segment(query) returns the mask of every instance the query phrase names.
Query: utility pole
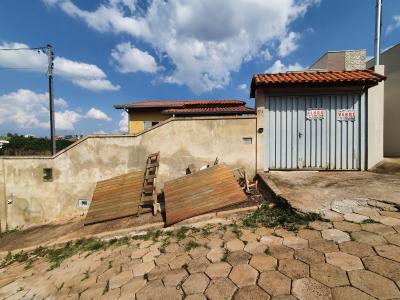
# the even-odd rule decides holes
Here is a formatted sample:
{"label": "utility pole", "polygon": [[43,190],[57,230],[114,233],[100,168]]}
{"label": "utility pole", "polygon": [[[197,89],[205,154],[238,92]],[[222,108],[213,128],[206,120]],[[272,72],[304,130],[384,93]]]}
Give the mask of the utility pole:
{"label": "utility pole", "polygon": [[375,40],[375,65],[380,65],[380,51],[381,37],[382,17],[382,0],[376,0],[376,17]]}
{"label": "utility pole", "polygon": [[55,129],[54,109],[53,88],[53,69],[54,65],[53,60],[54,59],[52,46],[49,44],[47,45],[48,65],[48,86],[49,100],[50,122],[51,147],[51,151],[52,155],[56,155],[56,150]]}

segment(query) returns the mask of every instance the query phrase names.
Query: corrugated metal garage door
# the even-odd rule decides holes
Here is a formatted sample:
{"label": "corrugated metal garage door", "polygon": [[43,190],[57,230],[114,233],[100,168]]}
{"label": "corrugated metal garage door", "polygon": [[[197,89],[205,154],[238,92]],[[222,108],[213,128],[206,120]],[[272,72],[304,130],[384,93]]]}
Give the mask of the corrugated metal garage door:
{"label": "corrugated metal garage door", "polygon": [[265,170],[274,169],[282,170],[287,169],[321,169],[354,170],[364,169],[365,155],[365,127],[365,94],[345,94],[341,95],[278,96],[267,96],[265,100],[265,127],[266,131],[265,146]]}

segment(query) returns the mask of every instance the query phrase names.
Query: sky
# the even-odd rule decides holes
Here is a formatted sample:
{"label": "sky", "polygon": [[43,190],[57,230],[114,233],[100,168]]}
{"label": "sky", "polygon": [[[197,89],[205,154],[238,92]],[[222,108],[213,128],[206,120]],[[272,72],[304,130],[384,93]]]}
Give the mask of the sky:
{"label": "sky", "polygon": [[[254,105],[254,99],[249,99],[249,87],[253,73],[273,73],[307,68],[328,50],[366,49],[369,57],[373,57],[375,18],[375,0],[142,0],[2,0],[0,4],[0,48],[35,48],[51,44],[54,49],[54,86],[56,135],[106,133],[124,133],[127,129],[127,113],[114,109],[112,105],[148,100],[211,99],[241,99],[247,101],[248,105]],[[30,50],[0,51],[0,134],[11,133],[49,136],[47,58],[45,53]],[[400,42],[400,0],[385,0],[383,8],[382,50]]]}

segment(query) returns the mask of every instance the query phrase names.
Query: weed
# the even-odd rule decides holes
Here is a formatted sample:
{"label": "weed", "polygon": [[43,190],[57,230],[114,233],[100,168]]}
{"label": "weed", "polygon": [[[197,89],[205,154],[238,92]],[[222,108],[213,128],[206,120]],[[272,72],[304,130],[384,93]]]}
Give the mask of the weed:
{"label": "weed", "polygon": [[170,243],[170,238],[169,236],[165,238],[164,238],[161,245],[159,250],[160,250],[161,253],[165,253],[165,249]]}
{"label": "weed", "polygon": [[21,250],[19,253],[15,254],[13,259],[18,262],[23,262],[27,261],[29,257],[28,253]]}
{"label": "weed", "polygon": [[291,231],[296,230],[298,225],[304,225],[316,220],[323,220],[318,214],[307,214],[303,215],[297,214],[294,210],[289,207],[283,206],[276,206],[272,208],[269,208],[266,202],[257,210],[253,213],[246,216],[243,220],[243,224],[248,227],[255,227],[258,225],[262,225],[270,228],[277,227],[281,227]]}
{"label": "weed", "polygon": [[230,253],[228,249],[226,249],[225,247],[223,256],[221,260],[221,261],[226,262],[228,258]]}
{"label": "weed", "polygon": [[361,224],[378,223],[380,223],[372,219],[367,219],[361,222]]}
{"label": "weed", "polygon": [[186,247],[186,251],[189,251],[200,246],[201,245],[194,240],[190,240],[187,244]]}
{"label": "weed", "polygon": [[24,269],[27,270],[25,269],[30,269],[33,265],[34,260],[33,258],[29,258],[26,262]]}
{"label": "weed", "polygon": [[106,285],[103,290],[102,295],[106,294],[109,290],[110,286],[109,288],[109,281],[108,279]]}
{"label": "weed", "polygon": [[177,231],[176,237],[177,236],[178,241],[183,240],[185,237],[186,239],[186,234],[189,229],[187,227],[183,226]]}
{"label": "weed", "polygon": [[209,236],[211,232],[210,233],[211,226],[209,225],[207,225],[201,229],[202,235],[203,237],[207,237]]}
{"label": "weed", "polygon": [[33,255],[37,257],[44,257],[46,254],[48,250],[48,249],[41,246],[37,247],[32,253],[32,255]]}
{"label": "weed", "polygon": [[264,251],[264,252],[266,255],[270,255],[271,253],[269,248],[266,248]]}

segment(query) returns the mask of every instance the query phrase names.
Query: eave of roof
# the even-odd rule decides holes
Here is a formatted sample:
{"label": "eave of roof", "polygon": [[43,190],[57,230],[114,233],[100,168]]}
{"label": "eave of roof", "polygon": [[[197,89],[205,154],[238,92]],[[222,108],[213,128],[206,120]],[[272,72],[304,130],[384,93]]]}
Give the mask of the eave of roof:
{"label": "eave of roof", "polygon": [[167,109],[162,111],[162,114],[175,115],[180,115],[203,114],[251,114],[255,113],[255,109],[245,106],[232,106],[228,107],[207,107],[185,108],[177,108]]}
{"label": "eave of roof", "polygon": [[270,74],[255,74],[252,79],[251,86],[250,97],[254,99],[256,87],[267,87],[271,88],[278,87],[293,88],[304,87],[339,86],[349,86],[349,85],[370,87],[375,85],[379,82],[386,79],[386,77],[368,70],[357,70],[353,71],[315,71],[293,72]]}

